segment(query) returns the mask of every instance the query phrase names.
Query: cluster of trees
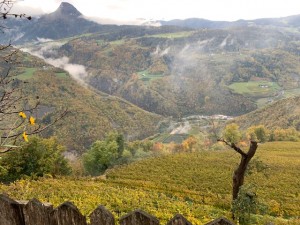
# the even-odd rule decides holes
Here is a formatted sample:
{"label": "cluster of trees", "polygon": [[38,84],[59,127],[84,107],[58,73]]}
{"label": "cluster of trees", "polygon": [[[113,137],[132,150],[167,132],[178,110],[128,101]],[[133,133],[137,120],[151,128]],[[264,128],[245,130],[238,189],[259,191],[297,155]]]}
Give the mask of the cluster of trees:
{"label": "cluster of trees", "polygon": [[[194,152],[203,148],[209,148],[214,149],[214,145],[210,146],[206,144],[204,139],[198,138],[191,136],[186,139],[180,144],[171,143],[169,144],[156,143],[148,140],[128,142],[125,142],[123,135],[115,132],[110,132],[104,140],[98,140],[94,142],[82,157],[78,158],[78,162],[82,165],[80,173],[74,170],[74,174],[89,175],[95,176],[103,174],[106,170],[116,165],[126,164],[134,161],[148,157],[184,152]],[[18,148],[3,155],[0,160],[0,173],[1,177],[0,181],[5,182],[10,182],[25,177],[35,178],[39,176],[52,175],[50,176],[65,175],[70,175],[72,171],[71,167],[68,161],[64,156],[65,147],[59,144],[55,138],[45,139],[37,137],[32,137],[29,141]],[[256,142],[277,141],[291,141],[299,140],[300,134],[294,128],[284,129],[279,129],[269,130],[262,125],[249,127],[246,132],[242,133],[239,129],[238,125],[233,123],[226,126],[222,135],[222,141],[226,143],[231,147],[239,142],[241,147],[246,139]],[[72,166],[78,169],[73,162]]]}
{"label": "cluster of trees", "polygon": [[240,131],[238,125],[234,123],[230,124],[228,124],[225,128],[223,132],[223,137],[230,142],[237,143],[246,140],[251,140],[263,143],[263,142],[278,141],[299,141],[300,139],[300,132],[298,131],[294,128],[286,128],[288,129],[280,128],[268,129],[263,125],[252,126],[248,128],[245,132]]}
{"label": "cluster of trees", "polygon": [[10,182],[27,177],[33,179],[44,176],[50,176],[52,177],[72,174],[76,176],[81,175],[88,175],[97,176],[102,174],[108,169],[116,165],[127,164],[134,161],[154,156],[184,152],[192,152],[196,151],[200,145],[199,140],[193,136],[189,137],[180,144],[171,143],[169,144],[156,143],[149,140],[138,140],[130,142],[125,142],[123,134],[112,132],[107,135],[105,139],[95,141],[83,155],[75,160],[68,160],[64,154],[66,150],[65,146],[61,145],[57,139],[53,137],[46,139],[36,136],[29,138],[28,142],[24,142],[17,148],[2,154],[0,160],[0,182]]}
{"label": "cluster of trees", "polygon": [[26,178],[35,179],[39,177],[48,176],[54,177],[57,176],[71,175],[73,171],[75,175],[89,175],[96,176],[102,174],[107,169],[117,165],[131,162],[135,160],[147,157],[153,155],[153,143],[150,141],[137,141],[125,143],[123,135],[118,133],[113,132],[108,134],[104,140],[96,140],[87,151],[87,152],[77,159],[79,161],[83,163],[83,168],[78,168],[82,171],[79,172],[76,164],[67,159],[64,154],[66,150],[65,146],[61,145],[56,138],[53,137],[46,139],[36,136],[32,136],[27,142],[23,142],[18,148],[9,151],[2,154],[0,158],[0,182],[12,182],[19,179]]}
{"label": "cluster of trees", "polygon": [[136,160],[148,157],[155,155],[155,147],[156,145],[152,142],[147,140],[141,141],[125,142],[123,135],[115,132],[112,132],[107,135],[105,139],[101,141],[99,140],[94,142],[84,155],[83,153],[82,160],[85,174],[90,175],[96,176],[104,173],[106,169],[110,168],[116,165],[125,164],[132,162]]}
{"label": "cluster of trees", "polygon": [[0,159],[0,182],[10,182],[14,181],[18,179],[29,177],[30,178],[36,178],[40,176],[50,175],[49,176],[67,175],[71,174],[71,168],[66,158],[64,157],[63,152],[65,152],[65,147],[59,144],[55,138],[44,139],[37,137],[32,137],[29,141],[22,146],[16,150],[10,151],[3,155]]}

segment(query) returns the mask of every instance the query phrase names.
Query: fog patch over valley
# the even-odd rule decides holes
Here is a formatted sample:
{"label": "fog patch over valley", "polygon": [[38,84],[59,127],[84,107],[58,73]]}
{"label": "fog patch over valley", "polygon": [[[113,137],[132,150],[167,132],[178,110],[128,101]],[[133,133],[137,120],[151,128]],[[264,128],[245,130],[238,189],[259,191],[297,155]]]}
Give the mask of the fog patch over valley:
{"label": "fog patch over valley", "polygon": [[42,44],[33,46],[35,47],[22,48],[21,50],[43,59],[47,63],[56,67],[63,69],[69,73],[79,84],[84,86],[86,87],[88,86],[86,82],[84,81],[85,77],[87,77],[88,74],[85,66],[78,64],[76,64],[70,63],[70,59],[66,56],[60,57],[59,56],[57,52],[58,48],[62,46],[65,43],[59,42],[52,42],[51,39],[47,39],[40,38],[38,39]]}
{"label": "fog patch over valley", "polygon": [[40,37],[37,38],[38,42],[42,43],[49,42],[53,41],[53,39],[43,38],[38,38]]}
{"label": "fog patch over valley", "polygon": [[152,57],[163,57],[163,56],[168,54],[170,50],[170,47],[166,47],[168,48],[162,50],[159,45],[155,48],[157,49],[153,52],[151,54]]}

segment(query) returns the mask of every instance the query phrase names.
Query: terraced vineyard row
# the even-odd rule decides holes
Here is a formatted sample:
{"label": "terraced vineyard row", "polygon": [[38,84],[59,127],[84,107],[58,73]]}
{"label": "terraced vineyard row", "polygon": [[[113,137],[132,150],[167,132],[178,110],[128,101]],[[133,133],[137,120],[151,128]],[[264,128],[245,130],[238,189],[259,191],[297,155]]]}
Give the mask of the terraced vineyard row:
{"label": "terraced vineyard row", "polygon": [[[181,213],[194,224],[203,224],[220,216],[230,217],[231,181],[232,172],[239,159],[237,154],[231,150],[224,151],[205,151],[194,153],[172,155],[144,160],[110,170],[103,178],[83,178],[79,179],[67,178],[46,178],[36,181],[29,181],[21,180],[8,186],[0,185],[0,191],[8,194],[15,199],[30,199],[34,197],[47,202],[51,202],[56,206],[67,200],[73,201],[86,216],[98,205],[102,204],[114,213],[117,218],[134,209],[139,208],[154,215],[164,223],[177,213]],[[276,224],[299,224],[300,204],[300,197],[299,192],[300,180],[298,173],[300,166],[300,153],[299,142],[279,142],[277,143],[268,143],[260,145],[256,156],[264,163],[268,165],[268,170],[266,174],[252,170],[251,175],[247,176],[246,183],[252,183],[256,185],[258,198],[268,207],[266,214],[254,216],[257,225],[272,221]]]}

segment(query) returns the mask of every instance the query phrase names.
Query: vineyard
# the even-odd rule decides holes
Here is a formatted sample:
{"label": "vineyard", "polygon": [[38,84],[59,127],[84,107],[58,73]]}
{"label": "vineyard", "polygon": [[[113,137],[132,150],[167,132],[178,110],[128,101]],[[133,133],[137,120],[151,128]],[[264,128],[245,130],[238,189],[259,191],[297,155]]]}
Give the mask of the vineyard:
{"label": "vineyard", "polygon": [[[194,153],[177,154],[144,160],[109,170],[104,176],[93,178],[56,178],[46,177],[36,181],[21,180],[7,186],[5,185],[0,186],[0,192],[7,193],[11,198],[26,200],[34,197],[44,202],[50,202],[56,206],[68,200],[73,202],[84,215],[89,215],[100,203],[112,211],[117,219],[129,212],[138,208],[156,216],[163,224],[179,212],[194,224],[204,224],[220,216],[230,217],[231,183],[231,177],[233,170],[239,159],[237,154],[231,150],[224,151],[202,151]],[[299,142],[278,142],[276,143],[268,143],[259,145],[255,162],[261,162],[267,165],[267,170],[263,172],[252,169],[246,179],[246,183],[251,183],[257,187],[257,197],[267,206],[266,214],[253,216],[256,224],[265,224],[270,221],[276,224],[299,224],[300,204],[300,197],[299,192],[300,180],[298,173],[300,166],[300,153]]]}

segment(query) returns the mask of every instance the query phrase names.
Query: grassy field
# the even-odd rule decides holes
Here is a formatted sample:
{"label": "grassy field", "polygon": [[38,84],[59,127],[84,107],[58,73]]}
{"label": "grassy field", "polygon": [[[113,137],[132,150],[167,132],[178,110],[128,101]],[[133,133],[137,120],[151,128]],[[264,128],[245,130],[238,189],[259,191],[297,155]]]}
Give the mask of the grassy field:
{"label": "grassy field", "polygon": [[152,74],[147,70],[142,71],[138,72],[139,78],[145,82],[150,82],[150,81],[164,77],[164,75],[162,74]]}
{"label": "grassy field", "polygon": [[121,45],[125,43],[125,40],[123,39],[119,40],[109,42],[112,46],[116,46]]}
{"label": "grassy field", "polygon": [[[194,153],[177,154],[143,160],[107,171],[106,178],[92,179],[88,178],[76,179],[66,178],[56,179],[46,178],[36,181],[29,181],[21,180],[8,186],[0,185],[0,192],[6,192],[12,197],[19,199],[29,199],[35,197],[43,201],[51,202],[56,206],[67,200],[73,201],[86,216],[99,204],[103,204],[114,213],[117,218],[134,209],[139,208],[148,212],[159,218],[163,224],[176,213],[181,213],[194,224],[203,224],[220,216],[230,216],[231,182],[232,173],[239,160],[238,155],[230,149],[223,151],[202,151]],[[257,155],[269,168],[266,175],[254,171],[251,175],[247,176],[245,183],[254,183],[257,187],[257,194],[260,200],[268,206],[268,212],[263,215],[257,215],[255,224],[265,224],[271,221],[275,224],[285,224],[294,225],[299,224],[300,204],[300,179],[299,175],[300,165],[300,150],[299,143],[287,142],[280,142],[276,143],[268,143],[259,145]]]}
{"label": "grassy field", "polygon": [[299,96],[300,94],[300,88],[296,88],[298,89],[292,89],[283,91],[285,92],[284,97],[292,97]]}
{"label": "grassy field", "polygon": [[23,68],[24,70],[25,71],[21,74],[17,75],[17,78],[20,80],[26,80],[32,78],[32,77],[34,73],[35,71],[36,73],[37,68]]}
{"label": "grassy field", "polygon": [[[32,78],[34,74],[37,70],[37,68],[20,68],[24,71],[22,73],[16,76],[19,80],[27,80]],[[68,76],[66,72],[58,72],[60,73],[55,73],[56,76],[60,78],[68,78]]]}
{"label": "grassy field", "polygon": [[67,73],[63,72],[59,73],[55,73],[57,77],[65,79],[69,77],[68,76]]}
{"label": "grassy field", "polygon": [[168,143],[172,143],[171,142],[179,144],[183,142],[189,135],[187,134],[173,134],[166,133],[159,135],[152,140],[155,142]]}
{"label": "grassy field", "polygon": [[279,97],[271,98],[260,98],[256,100],[256,101],[258,108],[261,108],[268,104],[275,102],[273,101],[278,101],[278,100],[286,98],[295,97],[300,95],[300,88],[298,88],[294,89],[284,90],[282,93],[284,94]]}
{"label": "grassy field", "polygon": [[165,38],[173,39],[187,37],[193,34],[195,32],[193,31],[185,31],[183,32],[169,33],[157,34],[153,35],[149,35],[148,37],[152,37]]}
{"label": "grassy field", "polygon": [[235,92],[240,94],[247,95],[253,97],[264,97],[273,96],[280,88],[277,83],[273,82],[266,82],[258,81],[260,82],[252,81],[250,82],[237,82],[230,85],[229,84],[229,88],[233,90]]}

